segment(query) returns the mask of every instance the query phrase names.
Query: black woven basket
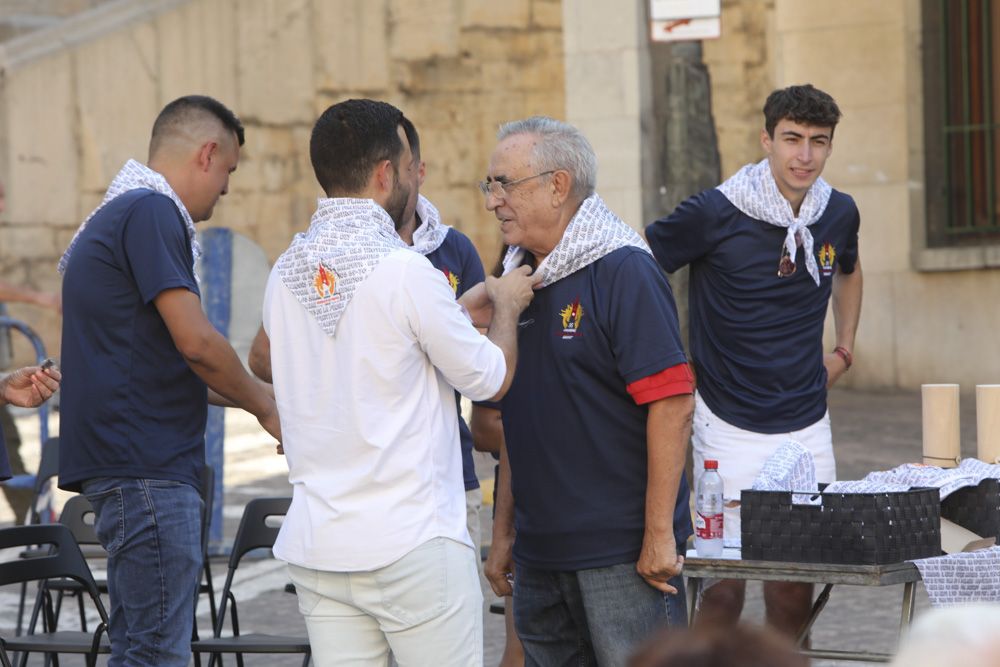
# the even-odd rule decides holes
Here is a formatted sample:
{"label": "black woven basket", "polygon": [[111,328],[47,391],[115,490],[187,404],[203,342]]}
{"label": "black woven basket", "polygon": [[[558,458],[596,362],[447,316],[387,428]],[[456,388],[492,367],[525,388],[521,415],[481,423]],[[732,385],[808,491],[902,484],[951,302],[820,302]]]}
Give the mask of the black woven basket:
{"label": "black woven basket", "polygon": [[938,489],[920,488],[902,492],[866,493],[836,493],[819,495],[822,505],[792,505],[792,492],[743,490],[741,494],[742,559],[820,563],[859,564],[885,564],[941,555],[940,521],[941,509]]}
{"label": "black woven basket", "polygon": [[961,488],[948,495],[941,503],[941,517],[949,520],[983,537],[996,537],[1000,540],[1000,481],[991,478],[982,480],[978,486]]}

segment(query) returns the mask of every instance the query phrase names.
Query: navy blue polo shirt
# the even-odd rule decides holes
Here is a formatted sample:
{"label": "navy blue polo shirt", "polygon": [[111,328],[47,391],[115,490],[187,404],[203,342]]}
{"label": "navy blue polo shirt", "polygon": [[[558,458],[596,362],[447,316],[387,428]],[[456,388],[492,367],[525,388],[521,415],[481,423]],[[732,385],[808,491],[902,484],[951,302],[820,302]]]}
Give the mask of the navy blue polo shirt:
{"label": "navy blue polo shirt", "polygon": [[827,410],[826,373],[823,361],[822,335],[834,271],[853,273],[858,257],[859,214],[852,197],[834,190],[822,217],[810,227],[820,276],[818,287],[806,269],[803,246],[797,248],[795,273],[787,278],[776,275],[787,230],[744,215],[717,189],[704,191],[682,203],[669,217],[654,222],[646,230],[647,239],[659,263],[668,273],[690,264],[689,298],[690,346],[697,377],[698,392],[715,414],[732,425],[758,433],[783,433],[807,427],[822,418]]}
{"label": "navy blue polo shirt", "polygon": [[[433,252],[426,256],[433,266],[444,273],[457,298],[463,295],[466,290],[485,280],[484,270],[480,259],[470,239],[456,229],[450,228],[442,244]],[[473,441],[470,429],[461,415],[460,394],[456,393],[456,400],[462,456],[464,484],[466,491],[481,488],[475,472],[473,456]]]}
{"label": "navy blue polo shirt", "polygon": [[74,248],[63,279],[63,328],[61,353],[60,488],[79,492],[82,481],[97,477],[157,478],[197,484],[205,460],[204,447],[208,390],[180,355],[152,300],[164,290],[181,287],[201,296],[193,272],[189,236],[180,212],[168,197],[143,188],[123,194],[106,205],[91,219]]}
{"label": "navy blue polo shirt", "polygon": [[[686,361],[679,334],[674,298],[664,277],[649,253],[626,246],[539,291],[519,319],[518,364],[512,386],[502,401],[503,422],[515,502],[515,562],[539,569],[571,571],[636,561],[640,553],[644,534],[647,475],[647,405],[636,405],[626,386]],[[688,485],[682,476],[674,517],[674,534],[679,546],[691,535]]]}

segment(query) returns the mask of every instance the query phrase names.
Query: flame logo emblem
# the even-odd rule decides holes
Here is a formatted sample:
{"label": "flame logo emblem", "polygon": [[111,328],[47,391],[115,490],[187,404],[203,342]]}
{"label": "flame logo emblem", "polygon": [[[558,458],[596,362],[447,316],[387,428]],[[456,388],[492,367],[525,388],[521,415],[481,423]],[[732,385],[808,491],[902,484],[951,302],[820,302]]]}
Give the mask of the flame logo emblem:
{"label": "flame logo emblem", "polygon": [[579,297],[573,303],[566,306],[559,313],[562,325],[562,337],[564,340],[573,338],[579,335],[579,329],[584,314],[584,310],[580,303]]}
{"label": "flame logo emblem", "polygon": [[328,299],[333,297],[336,287],[336,275],[333,271],[326,268],[323,264],[319,264],[314,279],[314,286],[319,299]]}
{"label": "flame logo emblem", "polygon": [[819,264],[823,275],[828,276],[832,275],[834,266],[834,262],[836,258],[836,253],[832,244],[828,243],[824,243],[818,253]]}
{"label": "flame logo emblem", "polygon": [[441,269],[454,293],[457,295],[459,287],[461,282],[458,276],[452,272],[446,267],[444,267]]}

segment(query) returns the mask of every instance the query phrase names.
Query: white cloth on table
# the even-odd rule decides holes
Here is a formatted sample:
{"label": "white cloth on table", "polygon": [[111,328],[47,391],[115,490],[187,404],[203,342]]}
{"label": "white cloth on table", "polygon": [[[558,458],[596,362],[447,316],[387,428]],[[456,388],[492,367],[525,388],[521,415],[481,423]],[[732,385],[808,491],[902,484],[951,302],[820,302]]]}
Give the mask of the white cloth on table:
{"label": "white cloth on table", "polygon": [[867,493],[901,491],[916,487],[930,487],[939,489],[942,501],[959,488],[976,486],[983,480],[991,478],[1000,479],[1000,465],[990,464],[974,459],[965,459],[956,468],[943,468],[921,464],[905,464],[887,471],[877,471],[869,473],[863,480],[834,482],[823,491],[841,493]]}
{"label": "white cloth on table", "polygon": [[1000,603],[1000,547],[996,546],[976,551],[957,553],[912,561],[919,570],[932,605],[937,607],[978,602],[987,602]]}
{"label": "white cloth on table", "polygon": [[[815,423],[800,430],[775,434],[754,433],[730,424],[714,414],[696,391],[692,440],[694,456],[695,489],[703,471],[705,459],[719,460],[719,471],[725,485],[724,495],[727,501],[740,501],[742,489],[751,489],[765,463],[779,448],[790,440],[794,440],[810,452],[815,465],[815,478],[817,482],[833,482],[836,478],[836,465],[833,452],[829,413]],[[726,547],[739,548],[741,527],[740,508],[727,506],[724,511],[724,543]]]}
{"label": "white cloth on table", "polygon": [[779,447],[765,463],[751,489],[762,491],[805,491],[811,493],[801,494],[793,494],[792,500],[793,504],[819,504],[819,499],[816,495],[819,490],[816,478],[815,463],[811,452],[799,442],[789,439]]}

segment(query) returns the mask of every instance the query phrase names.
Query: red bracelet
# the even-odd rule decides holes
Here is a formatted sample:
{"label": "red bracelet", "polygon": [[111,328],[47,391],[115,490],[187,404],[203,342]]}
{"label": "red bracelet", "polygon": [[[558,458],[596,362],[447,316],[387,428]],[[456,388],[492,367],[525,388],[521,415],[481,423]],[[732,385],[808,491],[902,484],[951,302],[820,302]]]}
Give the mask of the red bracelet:
{"label": "red bracelet", "polygon": [[845,348],[841,346],[836,346],[833,351],[836,354],[841,357],[845,364],[847,371],[852,366],[853,360],[852,354]]}

